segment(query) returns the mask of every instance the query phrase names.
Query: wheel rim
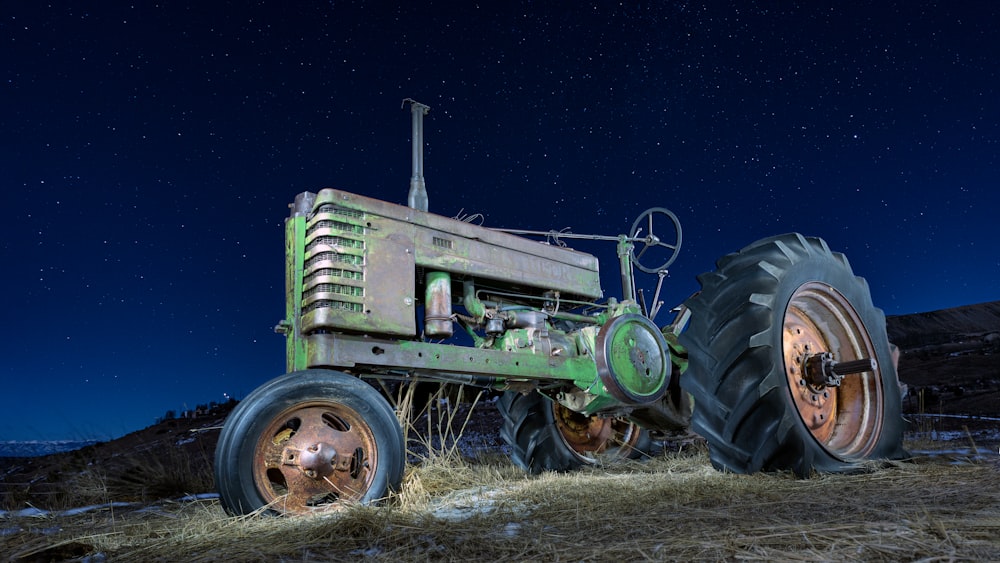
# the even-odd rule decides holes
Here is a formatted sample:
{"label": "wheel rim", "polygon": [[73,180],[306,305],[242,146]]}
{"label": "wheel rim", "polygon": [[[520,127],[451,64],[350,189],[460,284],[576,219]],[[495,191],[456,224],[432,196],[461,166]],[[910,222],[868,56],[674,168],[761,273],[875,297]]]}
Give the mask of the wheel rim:
{"label": "wheel rim", "polygon": [[284,513],[302,514],[336,509],[348,503],[361,501],[372,484],[378,463],[376,441],[370,427],[356,411],[338,403],[320,401],[294,405],[273,418],[259,437],[254,453],[254,481],[266,504]]}
{"label": "wheel rim", "polygon": [[605,454],[618,458],[625,458],[636,449],[640,436],[641,429],[633,423],[619,418],[605,418],[584,415],[571,410],[558,403],[552,403],[555,423],[561,437],[565,443],[578,458],[588,463],[595,463],[598,455]]}
{"label": "wheel rim", "polygon": [[791,395],[800,417],[812,436],[831,454],[845,460],[864,456],[873,450],[881,434],[883,414],[883,396],[881,366],[876,363],[874,370],[845,376],[838,386],[811,383],[806,375],[805,361],[809,357],[829,351],[838,362],[876,358],[876,352],[870,336],[850,302],[840,292],[825,284],[810,282],[799,287],[791,298],[783,321],[783,350],[785,370]]}

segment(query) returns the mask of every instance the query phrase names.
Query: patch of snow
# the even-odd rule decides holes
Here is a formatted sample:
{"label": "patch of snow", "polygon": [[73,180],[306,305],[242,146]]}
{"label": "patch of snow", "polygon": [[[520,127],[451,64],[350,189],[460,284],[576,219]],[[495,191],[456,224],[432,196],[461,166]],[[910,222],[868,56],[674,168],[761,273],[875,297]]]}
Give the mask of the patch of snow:
{"label": "patch of snow", "polygon": [[[73,516],[98,510],[118,508],[141,507],[137,511],[142,512],[148,511],[155,512],[160,510],[157,505],[142,506],[142,503],[127,502],[111,502],[107,503],[84,506],[58,511],[51,511],[30,507],[13,511],[6,511],[0,510],[0,518],[52,517],[67,516]],[[204,493],[187,495],[171,502],[191,502],[200,500],[220,498],[218,493]],[[16,529],[10,529],[9,533],[16,533]],[[4,535],[4,531],[0,529],[0,536]]]}
{"label": "patch of snow", "polygon": [[120,508],[134,506],[138,503],[122,502],[111,502],[107,503],[74,508],[65,510],[55,513],[55,515],[62,516],[71,516],[108,508]]}
{"label": "patch of snow", "polygon": [[158,504],[152,504],[142,507],[135,511],[136,513],[145,514],[151,514],[173,518],[177,517],[174,513],[164,510],[162,506]]}
{"label": "patch of snow", "polygon": [[995,462],[1000,459],[1000,448],[995,449],[991,447],[990,449],[980,448],[974,450],[970,448],[957,448],[946,450],[935,449],[933,450],[910,450],[911,454],[936,458],[944,458],[948,459],[950,465],[961,465],[970,463]]}
{"label": "patch of snow", "polygon": [[191,502],[199,500],[216,499],[220,498],[218,493],[201,493],[199,494],[192,494],[184,496],[176,500],[175,502]]}
{"label": "patch of snow", "polygon": [[905,416],[916,418],[948,418],[970,420],[974,421],[976,420],[1000,422],[1000,418],[971,415],[953,414],[925,414],[909,414]]}
{"label": "patch of snow", "polygon": [[521,528],[521,524],[517,522],[508,522],[505,526],[503,530],[502,534],[507,537],[516,537],[520,532]]}
{"label": "patch of snow", "polygon": [[448,494],[434,502],[430,508],[430,514],[440,519],[450,521],[462,521],[473,515],[484,515],[492,513],[498,506],[499,500],[507,496],[507,491],[498,488],[476,487],[475,488],[457,491]]}
{"label": "patch of snow", "polygon": [[964,442],[968,443],[970,439],[974,442],[986,444],[990,444],[996,442],[1000,442],[1000,429],[992,429],[968,430],[932,430],[912,433],[915,438],[922,439],[927,439],[933,441],[956,442]]}
{"label": "patch of snow", "polygon": [[52,512],[28,506],[30,507],[13,511],[0,511],[0,517],[48,517]]}

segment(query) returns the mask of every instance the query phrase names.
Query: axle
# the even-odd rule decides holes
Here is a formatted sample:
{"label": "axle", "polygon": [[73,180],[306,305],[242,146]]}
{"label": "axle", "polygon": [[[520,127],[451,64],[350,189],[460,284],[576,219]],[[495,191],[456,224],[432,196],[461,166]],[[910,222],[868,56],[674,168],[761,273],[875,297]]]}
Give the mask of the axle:
{"label": "axle", "polygon": [[831,353],[825,352],[820,354],[810,355],[804,360],[805,370],[805,378],[811,384],[817,387],[834,387],[839,386],[844,376],[858,373],[873,372],[878,368],[874,358],[869,358],[840,362],[835,361]]}

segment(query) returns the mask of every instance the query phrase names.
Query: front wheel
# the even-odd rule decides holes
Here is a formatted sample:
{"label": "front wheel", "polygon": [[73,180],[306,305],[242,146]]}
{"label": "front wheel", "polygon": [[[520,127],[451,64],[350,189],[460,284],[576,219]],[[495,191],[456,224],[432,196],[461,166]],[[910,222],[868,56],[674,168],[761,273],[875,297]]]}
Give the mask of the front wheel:
{"label": "front wheel", "polygon": [[335,510],[349,503],[369,503],[384,497],[401,483],[405,461],[402,431],[394,412],[385,399],[371,386],[357,378],[343,373],[324,370],[308,370],[283,375],[263,385],[242,400],[226,420],[216,449],[215,476],[223,508],[232,515],[248,514],[264,507],[277,514],[307,514]]}
{"label": "front wheel", "polygon": [[741,474],[764,470],[789,470],[806,477],[814,470],[831,473],[854,470],[868,460],[905,457],[902,442],[901,394],[882,311],[873,306],[866,281],[854,275],[844,255],[831,252],[823,240],[791,234],[762,240],[717,261],[717,270],[698,276],[703,290],[685,303],[693,315],[680,340],[689,352],[689,369],[682,377],[682,385],[695,399],[692,428],[707,439],[714,467]]}

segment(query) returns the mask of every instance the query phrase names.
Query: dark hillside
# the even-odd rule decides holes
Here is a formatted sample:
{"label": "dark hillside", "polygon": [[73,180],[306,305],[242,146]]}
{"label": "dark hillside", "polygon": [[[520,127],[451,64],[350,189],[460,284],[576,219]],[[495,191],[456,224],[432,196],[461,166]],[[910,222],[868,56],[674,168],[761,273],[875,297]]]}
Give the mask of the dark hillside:
{"label": "dark hillside", "polygon": [[[902,349],[898,372],[900,381],[908,386],[908,393],[904,400],[904,410],[909,413],[918,414],[922,413],[963,417],[984,417],[983,423],[995,429],[1000,412],[1000,301],[924,313],[887,317],[888,338]],[[967,420],[956,418],[962,424],[967,424]]]}
{"label": "dark hillside", "polygon": [[887,317],[887,326],[889,339],[905,351],[931,346],[939,346],[949,344],[959,344],[970,341],[991,340],[995,347],[1000,336],[1000,301],[991,302],[923,313]]}

